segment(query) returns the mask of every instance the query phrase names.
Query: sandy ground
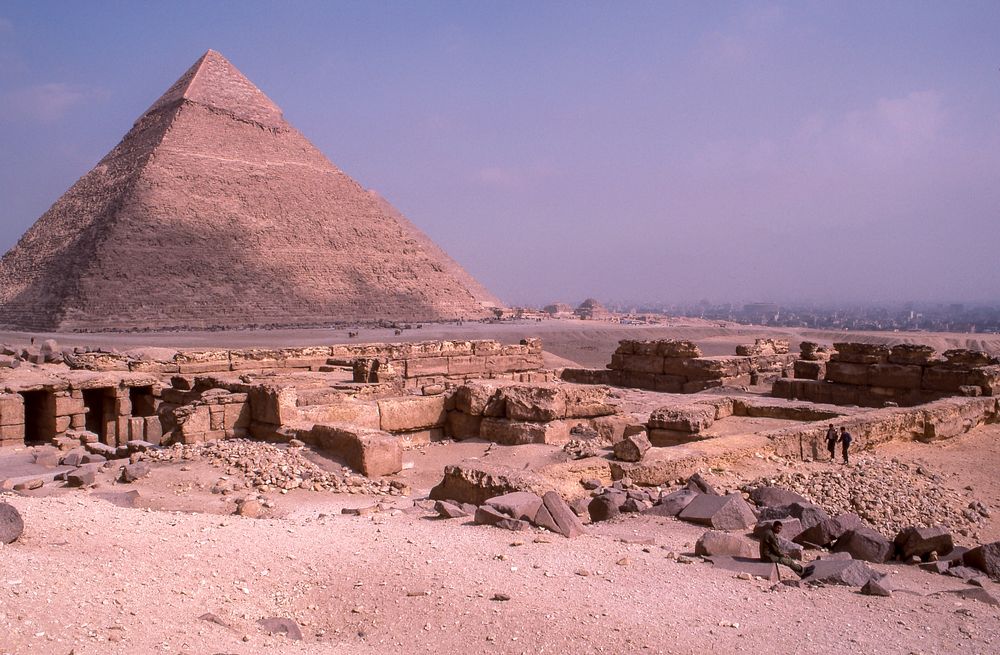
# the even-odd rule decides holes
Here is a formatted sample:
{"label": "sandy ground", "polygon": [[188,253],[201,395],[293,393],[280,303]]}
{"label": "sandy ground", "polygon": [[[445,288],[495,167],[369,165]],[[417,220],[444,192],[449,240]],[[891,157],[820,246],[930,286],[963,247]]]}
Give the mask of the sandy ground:
{"label": "sandy ground", "polygon": [[820,331],[760,327],[682,318],[657,326],[624,325],[600,321],[562,320],[514,321],[494,323],[426,324],[421,328],[406,330],[398,337],[392,329],[359,328],[359,337],[349,339],[347,330],[313,329],[290,330],[153,333],[34,334],[0,331],[0,343],[26,345],[33,336],[37,342],[52,337],[64,346],[114,347],[120,349],[151,347],[187,348],[264,347],[300,346],[356,342],[393,342],[444,339],[497,339],[506,343],[514,343],[525,337],[540,337],[547,352],[559,358],[586,367],[604,368],[620,339],[690,339],[698,343],[706,355],[734,354],[736,344],[752,342],[756,337],[787,338],[795,349],[801,340],[811,340],[826,344],[842,340],[887,343],[911,342],[931,345],[940,352],[955,347],[982,349],[1000,354],[1000,336],[956,333],[916,333]]}
{"label": "sandy ground", "polygon": [[[36,654],[143,653],[448,653],[675,653],[736,652],[993,653],[1000,638],[1000,608],[933,592],[967,588],[960,581],[902,566],[882,566],[904,590],[887,599],[863,596],[848,588],[793,589],[760,581],[745,581],[701,563],[680,564],[667,557],[668,552],[690,552],[703,529],[669,519],[634,517],[589,527],[589,535],[570,541],[540,532],[516,533],[435,517],[406,498],[389,499],[386,511],[363,517],[341,515],[340,509],[371,504],[366,497],[299,492],[275,496],[275,518],[251,519],[216,513],[232,511],[232,499],[207,490],[223,472],[199,463],[162,465],[137,485],[114,484],[107,475],[92,493],[46,487],[30,496],[5,495],[22,513],[28,526],[20,542],[0,548],[0,653]],[[986,426],[958,439],[934,445],[892,443],[877,455],[932,465],[962,486],[971,484],[985,502],[1000,505],[993,473],[1000,462],[1000,426]],[[544,447],[499,449],[471,442],[430,446],[406,452],[414,467],[404,472],[417,499],[438,479],[442,462],[469,457],[492,457],[509,465],[544,459]],[[264,617],[290,617],[303,627],[303,642],[264,633],[255,622]],[[788,464],[753,460],[715,480],[729,486]],[[139,507],[120,507],[107,500],[135,487],[140,493]],[[198,618],[212,612],[224,626]]]}

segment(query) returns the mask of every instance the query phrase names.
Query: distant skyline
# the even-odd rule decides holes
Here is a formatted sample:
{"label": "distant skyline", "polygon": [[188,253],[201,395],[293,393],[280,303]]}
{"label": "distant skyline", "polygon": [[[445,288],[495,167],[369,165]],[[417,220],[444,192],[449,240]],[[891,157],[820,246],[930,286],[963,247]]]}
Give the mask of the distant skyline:
{"label": "distant skyline", "polygon": [[6,252],[27,228],[124,136],[136,118],[208,48],[219,50],[284,110],[286,118],[348,175],[382,194],[486,286],[510,305],[581,301],[671,303],[718,302],[1000,302],[999,228],[1000,210],[1000,2],[595,3],[341,2],[82,3],[0,0],[0,251]]}

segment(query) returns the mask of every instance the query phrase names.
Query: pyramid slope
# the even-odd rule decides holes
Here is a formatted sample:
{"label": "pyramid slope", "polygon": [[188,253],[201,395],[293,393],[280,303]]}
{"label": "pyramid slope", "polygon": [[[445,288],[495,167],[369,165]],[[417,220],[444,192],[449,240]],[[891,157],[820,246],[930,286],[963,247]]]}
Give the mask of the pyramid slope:
{"label": "pyramid slope", "polygon": [[120,144],[58,201],[0,262],[0,325],[34,330],[173,329],[300,326],[381,320],[427,321],[484,317],[498,301],[390,205],[349,178],[281,117],[281,111],[220,55],[210,50],[138,120]]}

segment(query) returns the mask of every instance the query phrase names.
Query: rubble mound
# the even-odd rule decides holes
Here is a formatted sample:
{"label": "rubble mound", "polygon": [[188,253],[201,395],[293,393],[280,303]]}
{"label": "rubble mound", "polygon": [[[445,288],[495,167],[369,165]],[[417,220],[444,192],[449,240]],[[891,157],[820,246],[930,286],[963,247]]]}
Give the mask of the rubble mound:
{"label": "rubble mound", "polygon": [[338,471],[328,471],[309,460],[298,446],[280,447],[273,444],[242,439],[231,439],[186,445],[176,443],[173,447],[148,453],[149,460],[166,462],[204,461],[224,471],[228,475],[242,475],[248,487],[262,493],[282,490],[301,489],[341,493],[383,495],[400,495],[402,490],[388,481],[375,481],[355,473],[345,466]]}
{"label": "rubble mound", "polygon": [[968,499],[942,485],[939,477],[918,466],[912,466],[893,460],[864,459],[851,466],[839,469],[808,472],[786,472],[774,477],[759,478],[741,488],[748,493],[761,486],[780,487],[798,493],[833,515],[854,513],[883,534],[891,536],[908,527],[941,525],[961,535],[975,538],[977,527],[990,512],[982,504]]}

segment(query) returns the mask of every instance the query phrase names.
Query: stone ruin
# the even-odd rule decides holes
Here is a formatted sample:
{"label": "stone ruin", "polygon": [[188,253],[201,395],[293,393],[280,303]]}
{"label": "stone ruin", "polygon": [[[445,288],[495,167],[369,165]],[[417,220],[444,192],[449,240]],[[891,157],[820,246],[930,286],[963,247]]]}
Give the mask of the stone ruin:
{"label": "stone ruin", "polygon": [[716,387],[753,385],[769,379],[789,374],[796,356],[789,354],[789,343],[783,340],[757,339],[755,343],[738,346],[736,356],[703,356],[699,347],[691,341],[679,340],[640,341],[636,340],[622,340],[606,369],[563,369],[562,379],[569,382],[589,384],[603,384],[671,393],[694,393]]}
{"label": "stone ruin", "polygon": [[1000,367],[998,359],[980,351],[958,349],[946,350],[940,358],[930,346],[912,344],[888,345],[843,342],[833,344],[834,352],[825,351],[813,342],[803,342],[800,347],[802,356],[793,363],[794,379],[776,380],[771,393],[777,397],[806,400],[811,402],[872,407],[882,407],[887,405],[914,406],[953,396],[1000,396]]}

